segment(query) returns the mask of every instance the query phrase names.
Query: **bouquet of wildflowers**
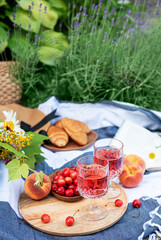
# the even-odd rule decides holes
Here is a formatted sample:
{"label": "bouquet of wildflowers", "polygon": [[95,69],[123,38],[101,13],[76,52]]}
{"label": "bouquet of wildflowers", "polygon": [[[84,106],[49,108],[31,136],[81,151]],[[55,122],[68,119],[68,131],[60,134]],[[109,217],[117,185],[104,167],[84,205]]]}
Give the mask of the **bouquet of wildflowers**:
{"label": "bouquet of wildflowers", "polygon": [[19,120],[16,120],[16,113],[13,113],[13,110],[9,111],[11,112],[2,111],[6,118],[5,121],[0,120],[0,158],[1,160],[5,160],[6,168],[8,168],[9,178],[9,180],[12,180],[17,179],[22,177],[27,178],[28,174],[29,174],[29,170],[34,170],[36,162],[40,162],[44,160],[44,158],[41,154],[42,152],[40,148],[40,147],[43,142],[43,140],[48,139],[48,137],[32,132],[26,132],[22,129],[20,128],[19,124]]}

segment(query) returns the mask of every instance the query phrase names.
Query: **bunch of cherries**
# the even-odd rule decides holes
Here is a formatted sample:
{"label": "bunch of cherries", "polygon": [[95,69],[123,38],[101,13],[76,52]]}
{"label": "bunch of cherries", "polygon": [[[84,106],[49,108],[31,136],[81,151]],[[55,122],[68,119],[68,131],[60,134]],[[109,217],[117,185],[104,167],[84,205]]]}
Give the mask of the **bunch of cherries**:
{"label": "bunch of cherries", "polygon": [[52,182],[51,190],[54,192],[58,193],[58,194],[63,196],[70,197],[74,196],[79,195],[79,193],[77,185],[77,168],[76,166],[69,167],[67,167],[62,170],[58,170],[55,175]]}

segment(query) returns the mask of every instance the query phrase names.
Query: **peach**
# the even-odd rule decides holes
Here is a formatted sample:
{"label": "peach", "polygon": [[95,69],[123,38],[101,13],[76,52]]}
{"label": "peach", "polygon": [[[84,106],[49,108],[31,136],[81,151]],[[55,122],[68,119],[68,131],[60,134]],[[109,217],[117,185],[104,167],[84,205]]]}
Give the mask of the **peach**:
{"label": "peach", "polygon": [[51,183],[50,179],[47,175],[43,174],[42,177],[42,181],[38,181],[36,177],[39,173],[31,173],[33,174],[29,175],[25,181],[24,186],[25,193],[31,198],[35,200],[39,200],[44,198],[45,197],[50,193],[51,189]]}
{"label": "peach", "polygon": [[135,163],[129,163],[131,162],[124,164],[123,165],[123,169],[121,175],[119,177],[120,182],[121,182],[124,187],[131,188],[136,186],[142,181],[143,177],[143,173],[142,169],[139,165]]}
{"label": "peach", "polygon": [[137,164],[142,168],[143,172],[144,173],[146,169],[146,164],[144,160],[145,159],[143,159],[137,155],[131,154],[129,155],[127,155],[124,160],[124,163],[132,162]]}

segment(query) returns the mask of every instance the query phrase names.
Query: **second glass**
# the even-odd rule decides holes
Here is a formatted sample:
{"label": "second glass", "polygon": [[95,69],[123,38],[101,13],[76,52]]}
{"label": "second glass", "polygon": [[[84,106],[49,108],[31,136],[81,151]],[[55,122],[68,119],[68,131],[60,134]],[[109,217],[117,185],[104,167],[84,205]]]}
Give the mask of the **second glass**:
{"label": "second glass", "polygon": [[94,145],[94,151],[95,163],[103,165],[104,163],[102,162],[101,164],[101,158],[104,158],[109,161],[109,176],[110,178],[108,192],[106,195],[106,198],[114,198],[120,195],[120,188],[114,186],[112,179],[119,176],[120,175],[122,171],[123,161],[123,144],[120,140],[112,138],[104,138],[106,139],[101,139],[96,141]]}

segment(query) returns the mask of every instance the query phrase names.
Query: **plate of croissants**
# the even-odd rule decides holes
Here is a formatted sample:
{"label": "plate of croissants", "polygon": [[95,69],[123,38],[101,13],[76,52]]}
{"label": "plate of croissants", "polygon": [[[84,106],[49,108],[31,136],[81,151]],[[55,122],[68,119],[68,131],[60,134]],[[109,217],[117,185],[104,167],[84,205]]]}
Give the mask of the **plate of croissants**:
{"label": "plate of croissants", "polygon": [[48,142],[43,144],[44,147],[54,152],[62,151],[79,150],[85,149],[94,143],[98,137],[98,134],[94,131],[89,129],[89,127],[84,123],[80,121],[72,119],[66,118],[62,118],[62,119],[57,121],[54,125],[50,125],[47,131],[47,134],[50,138]]}

